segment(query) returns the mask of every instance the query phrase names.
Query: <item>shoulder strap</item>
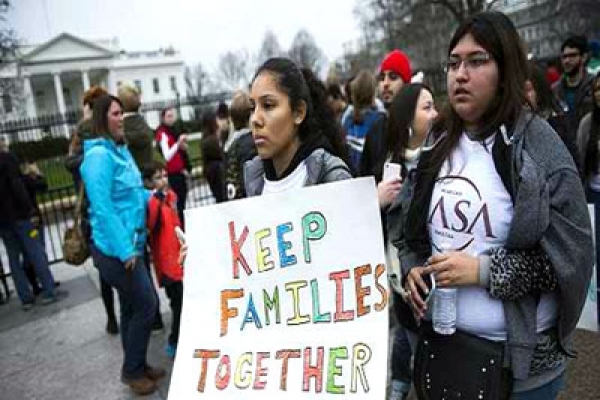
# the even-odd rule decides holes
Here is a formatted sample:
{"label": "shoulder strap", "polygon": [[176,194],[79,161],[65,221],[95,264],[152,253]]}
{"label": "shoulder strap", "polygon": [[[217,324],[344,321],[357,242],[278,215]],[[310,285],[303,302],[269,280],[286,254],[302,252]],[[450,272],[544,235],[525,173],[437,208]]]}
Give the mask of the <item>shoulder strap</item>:
{"label": "shoulder strap", "polygon": [[80,221],[82,213],[82,207],[83,199],[85,195],[85,187],[83,182],[81,182],[78,194],[75,210],[75,226],[79,226]]}

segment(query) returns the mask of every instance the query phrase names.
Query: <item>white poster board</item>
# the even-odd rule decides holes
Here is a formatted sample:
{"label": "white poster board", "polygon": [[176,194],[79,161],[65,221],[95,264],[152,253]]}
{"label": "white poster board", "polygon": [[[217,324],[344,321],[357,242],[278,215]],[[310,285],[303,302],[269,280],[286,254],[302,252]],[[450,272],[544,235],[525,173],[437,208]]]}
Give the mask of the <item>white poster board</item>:
{"label": "white poster board", "polygon": [[280,194],[264,196],[186,211],[188,254],[185,264],[184,298],[180,339],[169,391],[169,399],[312,399],[385,399],[388,358],[388,288],[381,223],[375,186],[372,177],[300,189]]}
{"label": "white poster board", "polygon": [[[598,309],[598,298],[597,275],[597,265],[594,264],[592,276],[583,310],[578,323],[577,328],[584,329],[596,332],[599,332]],[[595,230],[594,205],[588,205],[592,226],[592,231],[595,236]]]}

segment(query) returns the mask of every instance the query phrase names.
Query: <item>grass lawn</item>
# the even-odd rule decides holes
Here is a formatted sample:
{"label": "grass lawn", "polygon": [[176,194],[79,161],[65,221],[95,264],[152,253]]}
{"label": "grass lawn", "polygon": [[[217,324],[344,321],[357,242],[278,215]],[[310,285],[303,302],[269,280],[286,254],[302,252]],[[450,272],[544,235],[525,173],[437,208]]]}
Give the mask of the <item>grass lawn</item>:
{"label": "grass lawn", "polygon": [[[37,165],[46,178],[48,185],[48,189],[51,190],[71,186],[74,184],[71,173],[66,168],[64,165],[64,157],[57,157],[37,161]],[[199,140],[191,140],[188,145],[188,152],[190,159],[194,165],[198,165],[200,162],[201,153]],[[157,159],[163,160],[162,159],[159,154],[156,154]]]}

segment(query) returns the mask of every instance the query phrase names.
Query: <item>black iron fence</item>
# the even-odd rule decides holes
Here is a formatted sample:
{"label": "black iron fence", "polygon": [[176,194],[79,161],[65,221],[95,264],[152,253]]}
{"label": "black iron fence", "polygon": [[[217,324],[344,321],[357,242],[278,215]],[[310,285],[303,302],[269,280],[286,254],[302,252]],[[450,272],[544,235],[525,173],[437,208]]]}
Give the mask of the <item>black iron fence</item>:
{"label": "black iron fence", "polygon": [[[35,162],[47,181],[49,190],[38,194],[38,203],[42,215],[43,225],[42,234],[50,264],[63,261],[62,248],[65,230],[73,224],[76,196],[74,183],[71,175],[64,166],[64,158],[68,151],[70,133],[82,116],[79,110],[62,115],[44,116],[0,123],[0,135],[8,136],[10,147],[23,161]],[[214,199],[201,171],[201,159],[192,155],[193,172],[188,183],[189,190],[187,200],[187,208],[194,208],[213,203]],[[152,103],[147,103],[142,106],[142,112],[153,112],[169,107],[191,107],[195,110],[213,106],[222,101],[226,101],[231,98],[231,93],[220,93],[198,98],[188,98]],[[3,247],[0,247],[0,263],[7,270],[8,261]]]}

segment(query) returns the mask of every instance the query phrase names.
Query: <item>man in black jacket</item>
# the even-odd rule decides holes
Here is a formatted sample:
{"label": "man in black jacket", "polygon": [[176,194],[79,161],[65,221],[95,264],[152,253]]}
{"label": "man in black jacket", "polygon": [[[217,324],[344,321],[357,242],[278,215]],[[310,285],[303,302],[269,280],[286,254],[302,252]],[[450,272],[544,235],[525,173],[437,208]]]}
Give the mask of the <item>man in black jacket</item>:
{"label": "man in black jacket", "polygon": [[35,209],[31,202],[25,186],[20,174],[18,162],[14,156],[7,152],[0,152],[0,237],[3,241],[8,255],[10,268],[16,289],[25,311],[30,310],[35,300],[28,283],[20,258],[22,254],[26,254],[28,259],[33,263],[43,290],[42,304],[49,304],[56,301],[54,279],[49,269],[47,257],[42,243],[39,238],[39,232],[32,220],[36,215]]}

